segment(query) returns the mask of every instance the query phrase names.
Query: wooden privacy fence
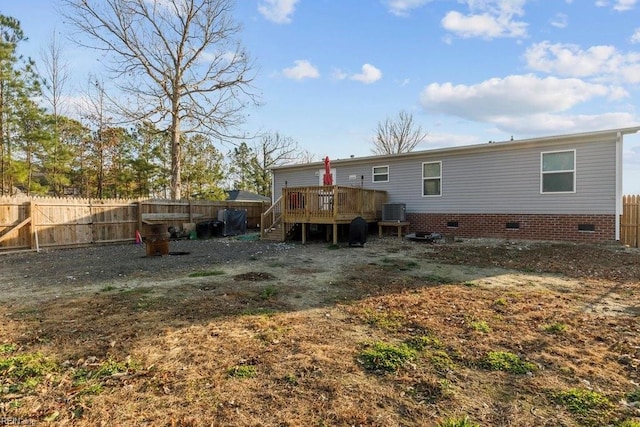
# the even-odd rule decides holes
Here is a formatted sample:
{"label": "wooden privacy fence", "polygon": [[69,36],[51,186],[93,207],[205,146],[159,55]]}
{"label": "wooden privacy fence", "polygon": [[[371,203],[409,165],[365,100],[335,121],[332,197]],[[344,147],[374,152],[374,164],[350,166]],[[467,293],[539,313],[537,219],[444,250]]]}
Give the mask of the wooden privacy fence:
{"label": "wooden privacy fence", "polygon": [[640,247],[640,195],[628,195],[623,197],[623,211],[620,222],[621,227],[620,234],[621,243],[627,246],[636,248]]}
{"label": "wooden privacy fence", "polygon": [[149,230],[151,224],[164,224],[182,229],[184,224],[213,220],[217,220],[219,209],[242,209],[247,211],[247,228],[259,228],[261,214],[269,208],[268,202],[214,201],[131,200],[115,199],[111,200],[89,199],[25,197],[20,198],[0,197],[0,252],[29,249],[34,250],[44,247],[67,247],[133,241],[137,230],[144,236]]}

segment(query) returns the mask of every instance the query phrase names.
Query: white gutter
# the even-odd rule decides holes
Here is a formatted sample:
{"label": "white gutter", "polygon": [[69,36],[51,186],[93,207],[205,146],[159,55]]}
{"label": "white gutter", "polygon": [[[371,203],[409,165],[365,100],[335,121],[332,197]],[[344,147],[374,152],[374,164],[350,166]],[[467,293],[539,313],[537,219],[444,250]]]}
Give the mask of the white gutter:
{"label": "white gutter", "polygon": [[620,242],[620,231],[621,223],[620,223],[623,207],[622,201],[623,195],[623,143],[623,137],[621,132],[618,132],[616,138],[616,166],[615,189],[615,240]]}

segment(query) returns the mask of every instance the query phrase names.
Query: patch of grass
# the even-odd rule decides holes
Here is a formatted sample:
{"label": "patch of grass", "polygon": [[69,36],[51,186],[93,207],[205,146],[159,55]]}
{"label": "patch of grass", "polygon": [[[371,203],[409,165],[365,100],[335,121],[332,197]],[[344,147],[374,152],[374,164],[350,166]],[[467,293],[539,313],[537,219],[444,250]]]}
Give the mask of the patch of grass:
{"label": "patch of grass", "polygon": [[422,351],[429,348],[434,349],[444,349],[444,344],[436,337],[425,335],[421,335],[423,336],[413,337],[406,341],[407,345],[412,348],[418,351]]}
{"label": "patch of grass", "polygon": [[417,355],[416,351],[405,344],[395,345],[383,342],[375,342],[370,344],[366,344],[364,350],[360,352],[358,359],[365,369],[369,371],[395,372],[407,362],[415,359]]}
{"label": "patch of grass", "polygon": [[567,329],[567,325],[559,322],[553,322],[555,323],[547,324],[543,325],[542,328],[545,332],[553,334],[559,334],[564,333]]}
{"label": "patch of grass", "polygon": [[336,250],[340,248],[339,245],[335,244],[331,244],[327,246],[327,249],[332,250]]}
{"label": "patch of grass", "polygon": [[553,401],[564,406],[571,412],[579,416],[581,419],[593,421],[606,417],[609,412],[615,407],[607,397],[595,391],[577,388],[572,388],[565,391],[551,392],[550,396]]}
{"label": "patch of grass", "polygon": [[123,289],[121,288],[120,290],[123,294],[128,295],[142,295],[154,292],[152,287],[138,287],[136,288]]}
{"label": "patch of grass", "polygon": [[58,370],[57,364],[52,360],[39,353],[28,353],[4,358],[0,358],[0,382],[3,386],[0,390],[0,394],[4,392],[19,392],[25,390],[31,390],[36,387],[45,376],[54,373]]}
{"label": "patch of grass", "polygon": [[389,312],[370,309],[363,310],[363,314],[365,322],[370,325],[375,326],[381,329],[391,331],[396,331],[403,325],[404,315],[401,313],[393,311]]}
{"label": "patch of grass", "polygon": [[448,418],[438,423],[436,427],[482,427],[478,423],[471,421],[467,415],[463,417],[453,418]]}
{"label": "patch of grass", "polygon": [[257,368],[253,365],[237,365],[227,369],[227,373],[229,377],[246,379],[247,378],[254,378],[257,374]]}
{"label": "patch of grass", "polygon": [[446,277],[437,275],[438,274],[427,274],[429,275],[422,276],[421,279],[427,283],[430,284],[442,285],[443,284],[450,284],[455,282],[455,281]]}
{"label": "patch of grass", "polygon": [[111,285],[109,285],[100,289],[100,292],[108,292],[112,291],[116,289],[116,287]]}
{"label": "patch of grass", "polygon": [[276,297],[278,293],[278,292],[275,286],[271,285],[270,285],[261,290],[260,297],[263,300],[268,300]]}
{"label": "patch of grass", "polygon": [[110,357],[102,363],[92,375],[93,377],[98,378],[105,378],[113,375],[119,373],[125,373],[137,369],[139,364],[133,361],[129,358],[123,362],[120,362],[111,357]]}
{"label": "patch of grass", "polygon": [[421,381],[410,386],[407,392],[414,400],[421,402],[426,402],[430,404],[434,404],[441,400],[452,396],[451,384],[447,379],[430,380]]}
{"label": "patch of grass", "polygon": [[492,303],[496,306],[503,307],[504,307],[508,305],[507,299],[502,297],[497,299]]}
{"label": "patch of grass", "polygon": [[632,391],[627,394],[626,397],[629,402],[640,402],[640,387]]}
{"label": "patch of grass", "polygon": [[437,350],[432,353],[429,359],[431,363],[438,373],[444,374],[444,373],[455,370],[456,365],[447,352],[441,350]]}
{"label": "patch of grass", "polygon": [[491,329],[485,320],[480,320],[470,321],[470,325],[472,329],[478,332],[484,333],[488,333],[491,332]]}
{"label": "patch of grass", "polygon": [[474,282],[466,281],[468,282],[464,282],[462,285],[466,287],[470,287],[472,288],[479,287],[479,284]]}
{"label": "patch of grass", "polygon": [[200,277],[217,276],[226,274],[224,271],[220,270],[211,270],[207,271],[202,271],[194,272],[189,274],[188,277]]}
{"label": "patch of grass", "polygon": [[287,373],[283,378],[284,382],[290,385],[296,386],[297,384],[298,386],[298,379],[296,375],[291,373]]}
{"label": "patch of grass", "polygon": [[618,424],[616,424],[616,427],[640,427],[640,420],[636,419],[635,420],[627,419]]}
{"label": "patch of grass", "polygon": [[503,371],[515,374],[524,374],[536,370],[536,365],[530,362],[523,361],[516,355],[510,352],[498,351],[490,352],[480,361],[481,366],[487,369],[497,371]]}
{"label": "patch of grass", "polygon": [[246,316],[272,316],[276,314],[277,312],[276,310],[268,308],[256,307],[258,308],[252,308],[246,309],[241,312],[241,315]]}
{"label": "patch of grass", "polygon": [[0,355],[12,353],[16,351],[18,347],[17,346],[17,345],[11,343],[7,343],[5,344],[1,344],[0,347]]}

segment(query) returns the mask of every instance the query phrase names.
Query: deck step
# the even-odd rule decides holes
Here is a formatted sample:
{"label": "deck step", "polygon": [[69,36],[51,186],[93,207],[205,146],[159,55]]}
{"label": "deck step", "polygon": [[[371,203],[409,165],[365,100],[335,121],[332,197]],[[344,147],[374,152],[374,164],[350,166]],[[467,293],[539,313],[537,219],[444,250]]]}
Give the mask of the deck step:
{"label": "deck step", "polygon": [[264,239],[267,240],[273,241],[282,242],[285,240],[284,231],[283,227],[279,224],[278,226],[265,231]]}

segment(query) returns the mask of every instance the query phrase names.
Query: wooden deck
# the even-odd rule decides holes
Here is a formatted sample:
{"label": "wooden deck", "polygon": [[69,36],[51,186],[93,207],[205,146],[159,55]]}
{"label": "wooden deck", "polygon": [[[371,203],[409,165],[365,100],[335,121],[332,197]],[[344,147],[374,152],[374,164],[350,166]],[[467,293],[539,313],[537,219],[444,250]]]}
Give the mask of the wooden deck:
{"label": "wooden deck", "polygon": [[302,228],[302,240],[305,244],[306,234],[306,227],[311,224],[317,224],[332,225],[333,244],[337,244],[338,230],[338,224],[348,224],[357,217],[361,217],[368,222],[376,222],[380,220],[383,205],[386,201],[387,195],[385,191],[363,189],[358,187],[336,186],[291,187],[282,189],[282,195],[270,209],[263,214],[261,225],[261,237],[284,241],[288,231],[296,224],[300,224]]}

